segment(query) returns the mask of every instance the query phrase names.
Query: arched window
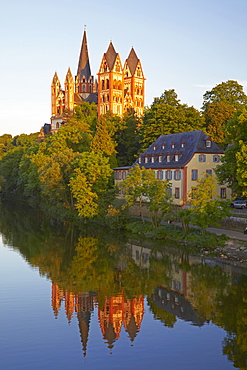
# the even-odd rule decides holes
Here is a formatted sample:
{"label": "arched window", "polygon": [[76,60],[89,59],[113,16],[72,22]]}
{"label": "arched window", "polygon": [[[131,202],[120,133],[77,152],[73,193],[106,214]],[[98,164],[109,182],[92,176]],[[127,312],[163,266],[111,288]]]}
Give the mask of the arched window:
{"label": "arched window", "polygon": [[102,90],[105,90],[105,82],[106,81],[102,80]]}
{"label": "arched window", "polygon": [[106,89],[109,89],[109,79],[107,79],[106,82]]}
{"label": "arched window", "polygon": [[86,92],[86,86],[84,84],[83,87],[82,91],[85,92]]}

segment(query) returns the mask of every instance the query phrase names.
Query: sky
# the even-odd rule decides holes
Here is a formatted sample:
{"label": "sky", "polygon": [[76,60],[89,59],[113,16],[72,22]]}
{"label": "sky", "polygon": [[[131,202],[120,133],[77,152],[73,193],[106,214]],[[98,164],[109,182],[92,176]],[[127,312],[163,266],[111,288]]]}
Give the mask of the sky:
{"label": "sky", "polygon": [[124,0],[92,0],[0,0],[0,135],[7,133],[13,135],[28,134],[39,131],[44,124],[50,122],[51,110],[50,85],[56,70],[62,86],[69,66],[74,76],[76,74],[79,55],[84,28],[86,24],[89,55],[92,74],[96,77],[103,54],[107,49],[111,40],[123,64],[133,46],[142,64],[146,80],[145,91],[145,105],[150,107],[155,97],[160,97],[164,90],[174,89],[182,103],[200,109],[203,101],[203,94],[218,84],[230,80],[237,80],[247,94],[247,53],[246,42],[247,24],[246,20],[247,8],[247,0]]}

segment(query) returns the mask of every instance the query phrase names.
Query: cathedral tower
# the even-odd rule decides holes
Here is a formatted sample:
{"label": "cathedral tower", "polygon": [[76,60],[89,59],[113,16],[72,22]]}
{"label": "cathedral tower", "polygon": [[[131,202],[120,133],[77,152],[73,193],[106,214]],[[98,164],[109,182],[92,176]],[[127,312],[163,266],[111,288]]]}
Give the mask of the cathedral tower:
{"label": "cathedral tower", "polygon": [[93,77],[91,74],[91,70],[89,61],[89,57],[87,43],[86,31],[84,30],[83,38],[81,48],[79,59],[77,72],[76,79],[76,90],[75,92],[79,94],[82,99],[86,99],[93,91],[94,81]]}
{"label": "cathedral tower", "polygon": [[119,54],[117,54],[111,41],[107,51],[103,56],[100,66],[98,77],[98,116],[105,114],[108,110],[115,114],[122,116],[123,112],[123,104],[124,94],[123,87],[123,73],[122,66]]}
{"label": "cathedral tower", "polygon": [[124,113],[130,109],[134,109],[138,117],[142,116],[144,112],[144,82],[145,80],[142,68],[141,63],[132,47],[128,57],[125,62],[123,71],[124,75]]}

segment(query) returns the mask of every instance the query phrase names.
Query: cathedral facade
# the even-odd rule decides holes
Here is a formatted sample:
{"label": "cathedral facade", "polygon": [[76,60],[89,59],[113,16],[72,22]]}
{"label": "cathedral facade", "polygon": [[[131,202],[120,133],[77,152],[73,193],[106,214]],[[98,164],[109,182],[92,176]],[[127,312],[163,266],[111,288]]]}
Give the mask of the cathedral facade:
{"label": "cathedral facade", "polygon": [[84,31],[76,76],[74,78],[69,67],[64,82],[64,88],[62,88],[57,74],[55,71],[51,86],[51,131],[56,132],[67,120],[73,113],[75,106],[83,102],[94,103],[98,105],[98,116],[102,115],[109,111],[122,117],[124,113],[133,109],[138,117],[142,116],[144,111],[144,84],[145,80],[141,64],[132,46],[132,48],[123,66],[119,55],[115,50],[111,41],[108,48],[102,58],[98,74],[98,79],[95,79],[91,72],[87,42],[86,30]]}

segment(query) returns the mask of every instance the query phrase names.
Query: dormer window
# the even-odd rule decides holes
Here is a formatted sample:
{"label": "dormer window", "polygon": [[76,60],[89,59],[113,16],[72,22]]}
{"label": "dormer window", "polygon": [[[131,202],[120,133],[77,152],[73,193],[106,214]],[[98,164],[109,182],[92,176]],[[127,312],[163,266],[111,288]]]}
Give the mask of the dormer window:
{"label": "dormer window", "polygon": [[176,152],[174,157],[175,161],[178,161],[179,159],[179,154],[177,153]]}
{"label": "dormer window", "polygon": [[139,156],[138,161],[140,164],[141,162],[141,156]]}
{"label": "dormer window", "polygon": [[162,149],[165,149],[165,145],[166,144],[162,143]]}
{"label": "dormer window", "polygon": [[158,160],[160,164],[162,161],[162,155],[159,155]]}
{"label": "dormer window", "polygon": [[171,158],[170,154],[167,154],[166,157],[166,161],[169,162],[170,162]]}
{"label": "dormer window", "polygon": [[207,138],[206,141],[206,147],[209,148],[213,145],[212,144],[211,138]]}
{"label": "dormer window", "polygon": [[181,148],[184,148],[185,144],[184,142],[181,142]]}
{"label": "dormer window", "polygon": [[175,147],[175,143],[172,143],[171,146],[173,149]]}
{"label": "dormer window", "polygon": [[151,163],[154,163],[154,159],[155,159],[153,155],[151,158]]}
{"label": "dormer window", "polygon": [[156,144],[155,146],[154,144],[153,149],[156,150],[157,148]]}
{"label": "dormer window", "polygon": [[145,159],[145,163],[148,163],[148,157],[146,155]]}

